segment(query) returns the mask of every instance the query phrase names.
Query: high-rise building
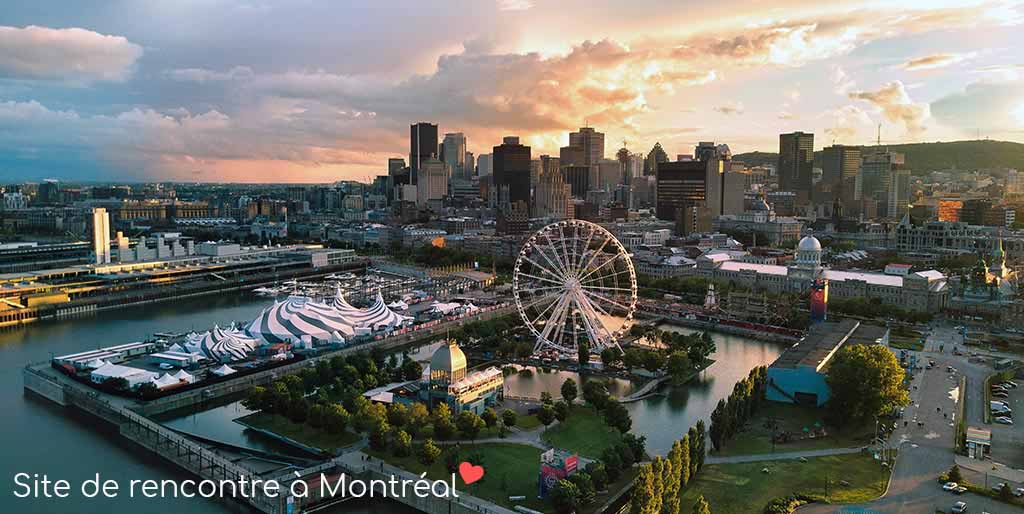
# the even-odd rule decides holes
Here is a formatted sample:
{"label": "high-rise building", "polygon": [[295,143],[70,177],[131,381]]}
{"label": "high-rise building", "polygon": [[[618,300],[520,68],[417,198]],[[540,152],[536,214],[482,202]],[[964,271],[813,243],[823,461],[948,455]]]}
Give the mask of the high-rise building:
{"label": "high-rise building", "polygon": [[562,177],[564,182],[570,185],[571,195],[575,198],[584,199],[591,186],[591,167],[582,165],[563,165],[561,168]]}
{"label": "high-rise building", "polygon": [[409,163],[411,184],[416,184],[421,163],[432,156],[436,156],[438,149],[438,125],[425,122],[419,122],[410,126],[410,154]]}
{"label": "high-rise building", "polygon": [[860,201],[866,199],[873,200],[878,206],[877,216],[891,218],[900,218],[909,202],[909,171],[904,169],[905,159],[904,153],[877,151],[863,153],[861,165],[855,184],[855,200]]}
{"label": "high-rise building", "polygon": [[109,214],[105,208],[92,208],[93,224],[93,236],[95,260],[95,264],[109,264],[111,261],[111,240],[110,233]]}
{"label": "high-rise building", "polygon": [[623,183],[623,171],[621,163],[617,160],[611,159],[601,159],[597,164],[596,168],[597,170],[595,183],[597,188],[606,191],[613,191],[619,184]]}
{"label": "high-rise building", "polygon": [[460,132],[454,133],[445,133],[442,145],[442,149],[439,157],[448,167],[450,175],[453,179],[468,179],[472,174],[466,172],[466,139],[464,134]]}
{"label": "high-rise building", "polygon": [[566,166],[586,166],[586,155],[582,146],[569,146],[561,147],[559,154],[561,165]]}
{"label": "high-rise building", "polygon": [[569,146],[579,148],[582,152],[583,162],[575,162],[571,164],[596,165],[604,158],[604,146],[605,134],[596,131],[593,127],[581,127],[578,132],[571,132],[569,135]]}
{"label": "high-rise building", "polygon": [[798,203],[806,203],[811,200],[814,138],[812,133],[794,132],[780,135],[780,140],[777,173],[778,173],[780,189],[796,193]]}
{"label": "high-rise building", "polygon": [[477,161],[478,175],[481,177],[489,176],[493,174],[492,158],[492,154],[482,154],[477,157]]}
{"label": "high-rise building", "polygon": [[833,198],[839,199],[844,206],[853,207],[855,199],[856,178],[861,165],[862,153],[862,148],[858,146],[838,145],[833,145],[822,149],[822,168],[823,172],[822,181],[833,193]]}
{"label": "high-rise building", "polygon": [[571,186],[564,181],[558,162],[558,158],[550,157],[545,155],[540,158],[541,165],[540,174],[536,188],[536,194],[535,215],[539,217],[548,217],[565,220],[568,216],[569,203],[571,198]]}
{"label": "high-rise building", "polygon": [[417,207],[424,208],[428,207],[438,212],[445,196],[448,192],[448,166],[435,157],[430,157],[420,163],[420,175],[416,187],[416,201]]}
{"label": "high-rise building", "polygon": [[466,151],[465,154],[465,176],[468,180],[476,175],[475,170],[475,158],[473,152]]}
{"label": "high-rise building", "polygon": [[403,168],[405,168],[405,158],[389,158],[387,163],[389,176],[393,176],[401,172]]}
{"label": "high-rise building", "polygon": [[662,162],[657,165],[656,207],[655,211],[657,218],[668,221],[677,221],[682,209],[699,205],[706,206],[707,183],[708,169],[706,162],[698,161],[676,161],[672,162]]}
{"label": "high-rise building", "polygon": [[530,171],[531,151],[530,147],[520,144],[518,136],[506,136],[501,145],[493,147],[492,159],[494,187],[498,194],[498,207],[503,210],[510,208],[513,203],[522,202],[528,210],[530,203]]}
{"label": "high-rise building", "polygon": [[669,162],[668,154],[663,149],[659,142],[654,145],[648,154],[644,162],[643,176],[653,176],[657,174],[658,163]]}

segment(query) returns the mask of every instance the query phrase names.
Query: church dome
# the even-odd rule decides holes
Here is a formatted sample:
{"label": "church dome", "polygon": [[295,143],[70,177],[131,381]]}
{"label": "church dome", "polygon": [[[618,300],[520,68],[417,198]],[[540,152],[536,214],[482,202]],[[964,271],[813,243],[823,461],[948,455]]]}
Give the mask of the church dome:
{"label": "church dome", "polygon": [[464,377],[467,366],[467,360],[463,352],[454,341],[450,341],[449,343],[438,348],[431,357],[430,366],[430,372],[433,379],[443,381],[448,383],[452,383]]}
{"label": "church dome", "polygon": [[800,240],[797,249],[799,251],[821,251],[822,247],[819,240],[812,236],[808,235]]}

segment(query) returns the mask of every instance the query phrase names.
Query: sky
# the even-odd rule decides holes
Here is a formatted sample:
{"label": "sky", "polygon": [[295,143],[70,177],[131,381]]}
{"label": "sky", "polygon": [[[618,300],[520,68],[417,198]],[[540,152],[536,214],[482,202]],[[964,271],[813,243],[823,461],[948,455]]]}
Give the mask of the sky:
{"label": "sky", "polygon": [[440,132],[465,132],[470,152],[487,153],[506,135],[517,135],[538,154],[556,155],[571,131],[587,124],[605,133],[608,156],[623,146],[646,154],[656,141],[672,156],[691,153],[698,140],[727,143],[734,152],[777,151],[779,132],[814,132],[816,145],[960,140],[982,138],[1024,142],[1024,0],[934,0],[813,2],[785,0],[418,0],[414,1],[266,0],[35,0],[9,3],[0,11],[0,181],[40,180],[103,181],[326,182],[369,179],[385,173],[388,157],[408,157],[409,124],[423,120],[438,123]]}

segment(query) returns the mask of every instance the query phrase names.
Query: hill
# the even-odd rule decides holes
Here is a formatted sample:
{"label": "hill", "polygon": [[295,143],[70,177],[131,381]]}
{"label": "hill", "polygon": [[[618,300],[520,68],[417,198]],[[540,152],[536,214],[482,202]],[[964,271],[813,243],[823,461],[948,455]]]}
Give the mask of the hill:
{"label": "hill", "polygon": [[[973,170],[995,168],[1009,168],[1024,169],[1024,143],[983,140],[883,145],[882,148],[906,154],[906,166],[916,174],[924,174],[933,170],[952,169]],[[777,163],[778,154],[767,152],[750,152],[734,155],[733,159],[743,162],[751,166]],[[821,150],[815,153],[815,166],[820,166]],[[863,147],[870,150],[878,147],[872,145]]]}

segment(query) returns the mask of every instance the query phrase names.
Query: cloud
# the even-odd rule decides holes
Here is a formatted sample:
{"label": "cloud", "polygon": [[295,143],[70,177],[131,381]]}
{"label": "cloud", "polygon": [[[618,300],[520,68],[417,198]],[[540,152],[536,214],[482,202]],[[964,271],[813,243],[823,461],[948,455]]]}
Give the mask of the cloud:
{"label": "cloud", "polygon": [[502,11],[523,11],[528,10],[535,6],[533,0],[497,0],[498,9]]}
{"label": "cloud", "polygon": [[190,68],[166,70],[163,74],[168,79],[181,82],[192,82],[201,84],[209,82],[221,82],[239,80],[247,80],[254,77],[254,73],[252,69],[246,66],[237,66],[223,72],[199,68]]}
{"label": "cloud", "polygon": [[81,28],[56,29],[36,26],[28,26],[23,28],[0,26],[0,76],[17,79],[85,81],[124,81],[131,73],[133,66],[143,53],[142,47],[120,36],[105,35]]}
{"label": "cloud", "polygon": [[858,91],[849,93],[848,98],[867,101],[875,106],[883,116],[891,122],[902,124],[908,133],[913,136],[920,135],[925,129],[924,123],[930,116],[930,109],[928,103],[915,103],[910,97],[904,85],[900,80],[889,82],[876,91]]}
{"label": "cloud", "polygon": [[824,118],[831,126],[825,130],[826,135],[830,136],[833,141],[840,142],[848,142],[855,141],[872,128],[874,124],[869,115],[862,109],[854,105],[847,105],[824,112]]}
{"label": "cloud", "polygon": [[788,111],[780,111],[777,116],[778,119],[787,120],[792,120],[797,118],[798,117],[794,114]]}
{"label": "cloud", "polygon": [[744,105],[740,102],[734,102],[730,101],[723,105],[712,108],[715,111],[725,115],[739,115],[744,113]]}
{"label": "cloud", "polygon": [[1010,81],[1015,80],[1024,76],[1024,64],[995,64],[971,70],[972,73],[985,75],[993,80],[1005,80]]}
{"label": "cloud", "polygon": [[1019,132],[1024,126],[1024,80],[1012,80],[993,82],[979,82],[971,83],[962,90],[944,97],[932,103],[931,108],[937,121],[971,135],[980,131],[987,136],[996,136],[1012,132]]}
{"label": "cloud", "polygon": [[941,68],[949,66],[953,64],[959,63],[974,57],[974,53],[943,53],[914,58],[909,60],[901,65],[900,67],[908,71],[927,70]]}
{"label": "cloud", "polygon": [[856,82],[848,76],[842,66],[833,64],[831,68],[831,73],[830,78],[835,88],[837,94],[846,95],[856,86]]}

